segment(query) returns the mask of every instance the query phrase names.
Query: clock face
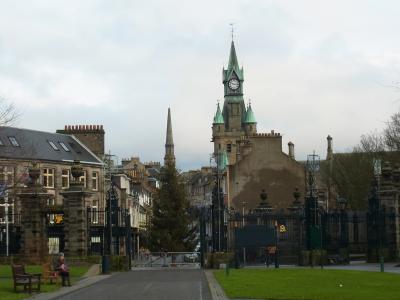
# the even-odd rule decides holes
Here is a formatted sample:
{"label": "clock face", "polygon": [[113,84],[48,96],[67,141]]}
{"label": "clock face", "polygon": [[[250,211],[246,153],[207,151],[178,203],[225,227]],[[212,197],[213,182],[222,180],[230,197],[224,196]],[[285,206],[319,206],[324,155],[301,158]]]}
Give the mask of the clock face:
{"label": "clock face", "polygon": [[236,79],[235,78],[230,80],[229,79],[228,85],[231,90],[237,90],[239,88],[240,84],[240,82]]}

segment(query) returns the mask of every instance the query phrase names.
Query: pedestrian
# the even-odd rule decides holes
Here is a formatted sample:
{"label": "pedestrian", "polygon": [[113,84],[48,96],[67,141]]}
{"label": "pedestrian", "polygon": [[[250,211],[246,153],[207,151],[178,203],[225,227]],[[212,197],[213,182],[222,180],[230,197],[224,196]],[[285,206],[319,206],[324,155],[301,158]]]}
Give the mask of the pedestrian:
{"label": "pedestrian", "polygon": [[62,286],[66,286],[66,280],[68,284],[68,286],[71,286],[69,272],[69,268],[65,260],[65,258],[64,253],[60,253],[57,268],[57,270],[62,279]]}
{"label": "pedestrian", "polygon": [[276,246],[267,246],[266,249],[266,257],[265,264],[268,268],[269,266],[269,265],[272,261],[273,256],[276,260]]}

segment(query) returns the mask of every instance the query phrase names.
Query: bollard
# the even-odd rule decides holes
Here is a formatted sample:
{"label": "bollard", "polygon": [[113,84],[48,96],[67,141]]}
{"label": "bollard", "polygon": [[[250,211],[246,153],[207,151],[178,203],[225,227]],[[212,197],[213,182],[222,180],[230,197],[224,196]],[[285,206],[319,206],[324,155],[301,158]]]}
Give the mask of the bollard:
{"label": "bollard", "polygon": [[109,274],[110,272],[110,256],[106,255],[103,255],[102,258],[102,274]]}
{"label": "bollard", "polygon": [[226,263],[225,269],[226,275],[227,276],[229,276],[230,269],[229,268],[229,263]]}

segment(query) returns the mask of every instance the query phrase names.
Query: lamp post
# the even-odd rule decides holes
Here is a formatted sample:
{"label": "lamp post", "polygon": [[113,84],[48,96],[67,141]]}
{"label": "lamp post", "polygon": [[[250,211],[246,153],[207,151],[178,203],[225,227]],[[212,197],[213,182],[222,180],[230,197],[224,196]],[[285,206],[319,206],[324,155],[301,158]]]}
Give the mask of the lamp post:
{"label": "lamp post", "polygon": [[242,228],[244,228],[245,224],[245,207],[247,203],[246,201],[242,201],[241,204],[242,202]]}
{"label": "lamp post", "polygon": [[275,268],[279,268],[279,252],[278,248],[279,234],[279,225],[277,220],[276,219],[274,224],[275,234]]}
{"label": "lamp post", "polygon": [[5,216],[6,234],[6,256],[9,256],[9,227],[8,210],[9,206],[12,206],[12,204],[8,203],[8,189],[6,185],[1,185],[0,190],[0,197],[3,197],[4,199],[4,204],[0,204],[0,207],[4,207],[5,209]]}
{"label": "lamp post", "polygon": [[378,248],[378,252],[380,267],[380,271],[384,273],[384,257],[382,253],[382,235],[381,231],[382,229],[383,217],[384,217],[381,210],[380,195],[380,177],[382,174],[381,160],[379,159],[374,159],[373,163],[375,180],[374,182],[375,186],[374,190],[376,203],[377,213],[376,211],[377,225],[377,232],[378,244],[379,244]]}

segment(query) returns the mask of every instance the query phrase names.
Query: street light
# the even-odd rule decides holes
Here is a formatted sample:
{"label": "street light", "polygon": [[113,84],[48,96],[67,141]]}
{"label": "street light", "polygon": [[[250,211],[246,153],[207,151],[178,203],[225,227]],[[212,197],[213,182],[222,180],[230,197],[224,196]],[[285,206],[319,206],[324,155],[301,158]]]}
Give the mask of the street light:
{"label": "street light", "polygon": [[3,197],[4,199],[4,204],[0,204],[0,207],[4,207],[5,209],[5,216],[6,234],[6,256],[9,256],[9,227],[8,210],[9,206],[12,206],[12,204],[8,203],[8,189],[6,185],[5,184],[1,184],[0,187],[0,197]]}
{"label": "street light", "polygon": [[382,174],[381,160],[379,159],[375,159],[373,160],[374,172],[375,180],[374,182],[375,186],[374,190],[375,198],[377,202],[377,235],[379,246],[379,251],[378,256],[379,254],[380,270],[382,272],[384,272],[384,257],[382,253],[382,235],[381,231],[382,227],[382,222],[384,217],[381,211],[380,194],[380,177]]}

